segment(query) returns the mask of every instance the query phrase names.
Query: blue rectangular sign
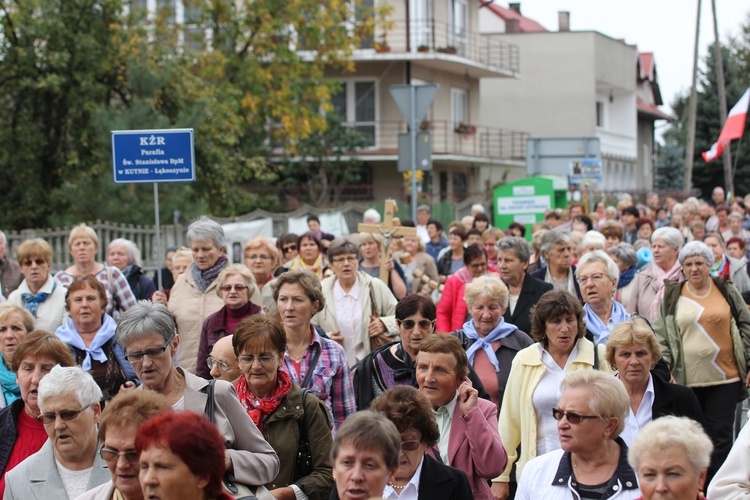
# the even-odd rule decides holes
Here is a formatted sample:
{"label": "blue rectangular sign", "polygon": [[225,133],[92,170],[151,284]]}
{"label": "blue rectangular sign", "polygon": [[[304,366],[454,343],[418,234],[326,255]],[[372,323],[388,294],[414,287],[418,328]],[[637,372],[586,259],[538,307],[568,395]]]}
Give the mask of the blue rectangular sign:
{"label": "blue rectangular sign", "polygon": [[195,171],[193,129],[164,129],[162,130],[131,130],[111,132],[114,183],[146,183],[195,181]]}

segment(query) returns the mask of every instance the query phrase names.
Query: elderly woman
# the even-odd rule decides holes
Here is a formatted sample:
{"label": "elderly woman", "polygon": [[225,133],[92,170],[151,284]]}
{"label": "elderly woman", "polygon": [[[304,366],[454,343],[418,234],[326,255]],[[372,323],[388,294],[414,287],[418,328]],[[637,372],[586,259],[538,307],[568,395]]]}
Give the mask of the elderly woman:
{"label": "elderly woman", "polygon": [[319,279],[323,279],[323,272],[328,263],[321,241],[310,231],[301,235],[297,240],[298,256],[293,259],[288,267],[291,270],[303,269],[308,270],[316,274]]}
{"label": "elderly woman", "polygon": [[239,366],[239,362],[234,352],[232,344],[233,340],[233,336],[228,336],[220,339],[214,344],[211,353],[206,360],[209,367],[211,377],[233,383],[240,377],[241,373]]}
{"label": "elderly woman", "polygon": [[628,312],[637,313],[651,322],[655,317],[664,292],[664,281],[685,281],[685,275],[677,257],[684,243],[684,239],[682,235],[676,228],[664,227],[653,232],[652,239],[653,266],[636,275],[629,302],[625,305]]}
{"label": "elderly woman", "polygon": [[550,412],[557,423],[560,449],[549,452],[530,461],[523,470],[515,499],[520,500],[587,498],[618,499],[638,499],[639,491],[635,473],[628,463],[628,447],[620,437],[628,407],[627,395],[621,382],[609,375],[595,370],[588,370],[571,374],[561,382],[562,394],[556,406]]}
{"label": "elderly woman", "polygon": [[606,251],[618,267],[619,273],[614,300],[624,305],[629,303],[632,292],[635,282],[636,268],[638,263],[638,259],[636,251],[634,247],[627,243],[622,243],[609,247]]}
{"label": "elderly woman", "polygon": [[357,413],[348,418],[337,432],[332,446],[331,455],[335,485],[330,497],[331,500],[359,500],[373,498],[381,498],[387,483],[391,482],[399,466],[401,439],[396,426],[382,414],[366,410]]}
{"label": "elderly woman", "polygon": [[30,312],[14,304],[3,302],[0,306],[0,389],[2,390],[0,402],[0,408],[10,405],[22,396],[17,382],[16,374],[12,368],[13,355],[25,335],[34,329],[34,318]]}
{"label": "elderly woman", "polygon": [[426,396],[435,412],[441,434],[437,447],[432,449],[433,456],[446,464],[462,470],[468,477],[474,498],[492,500],[493,496],[487,480],[497,476],[505,467],[507,455],[497,431],[497,406],[489,401],[478,398],[478,393],[468,378],[469,370],[468,357],[457,337],[442,335],[433,335],[422,341],[416,362],[417,380],[420,392]]}
{"label": "elderly woman", "polygon": [[180,339],[178,355],[179,365],[189,372],[195,372],[202,326],[206,318],[220,309],[225,304],[218,292],[218,276],[228,265],[223,228],[217,223],[203,215],[188,227],[187,238],[195,260],[185,273],[177,279],[171,291],[168,304],[169,310],[175,318]]}
{"label": "elderly woman", "polygon": [[393,257],[397,261],[403,272],[406,279],[406,283],[411,293],[430,293],[429,282],[422,278],[426,276],[430,280],[437,282],[438,278],[437,267],[433,258],[425,252],[425,245],[418,236],[406,236],[403,238],[404,250],[394,252]]}
{"label": "elderly woman", "polygon": [[[643,500],[657,500],[667,498],[675,500],[700,500],[704,497],[701,493],[706,483],[706,475],[713,446],[710,439],[698,423],[685,417],[665,416],[648,424],[633,442],[628,454],[629,463],[637,475]],[[726,494],[712,493],[709,488],[709,498],[736,498]]]}
{"label": "elderly woman", "polygon": [[541,252],[548,265],[537,270],[530,274],[536,278],[551,284],[555,290],[566,291],[578,297],[582,302],[580,289],[575,278],[576,266],[573,265],[573,245],[571,237],[568,232],[560,229],[545,232],[541,244]]}
{"label": "elderly woman", "polygon": [[55,333],[70,349],[78,365],[90,373],[103,392],[103,404],[113,397],[123,388],[133,388],[138,381],[135,372],[127,360],[123,349],[115,337],[116,323],[112,317],[105,313],[107,302],[104,286],[92,275],[77,276],[69,286],[66,302],[70,317]]}
{"label": "elderly woman", "polygon": [[539,279],[533,277],[527,273],[531,251],[530,245],[522,237],[510,236],[500,239],[496,244],[498,268],[500,275],[507,285],[509,291],[508,300],[508,306],[503,315],[505,321],[515,325],[523,332],[527,333],[531,331],[530,310],[538,301],[545,292],[552,290],[553,286]]}
{"label": "elderly woman", "polygon": [[204,321],[200,336],[195,374],[206,379],[210,378],[210,368],[206,362],[209,353],[215,342],[221,338],[232,335],[239,323],[245,318],[262,312],[261,306],[249,301],[256,289],[255,277],[248,268],[241,264],[231,264],[218,275],[216,293],[224,301],[224,306],[216,312],[207,317]]}
{"label": "elderly woman", "polygon": [[437,310],[437,330],[443,333],[460,329],[466,320],[468,311],[464,298],[464,288],[474,279],[487,273],[487,255],[483,246],[475,244],[466,248],[463,254],[464,266],[457,272],[449,278],[445,285]]}
{"label": "elderly woman", "polygon": [[102,413],[98,428],[99,440],[103,445],[98,453],[106,464],[111,475],[111,480],[82,494],[75,500],[144,500],[139,480],[140,467],[138,453],[134,446],[139,426],[169,408],[166,398],[152,391],[130,391],[118,395],[110,402]]}
{"label": "elderly woman", "polygon": [[440,432],[429,400],[414,388],[409,386],[399,386],[387,391],[372,403],[371,410],[381,413],[395,424],[401,436],[401,450],[398,469],[382,494],[384,498],[435,500],[462,500],[472,498],[472,493],[466,474],[458,469],[445,465],[425,452],[436,445],[440,437]]}
{"label": "elderly woman", "polygon": [[34,316],[36,328],[52,332],[62,324],[65,318],[65,298],[67,291],[65,287],[57,284],[50,273],[52,258],[52,248],[45,240],[39,238],[32,240],[26,240],[17,248],[17,257],[20,267],[25,279],[17,289],[10,294],[8,302],[21,306],[28,310]]}
{"label": "elderly woman", "polygon": [[274,277],[273,271],[280,265],[280,257],[277,249],[270,238],[260,236],[251,239],[246,242],[243,249],[243,256],[245,265],[249,268],[252,273],[257,287],[259,291]]}
{"label": "elderly woman", "polygon": [[483,386],[499,409],[501,405],[512,361],[518,352],[533,344],[532,338],[512,324],[506,323],[503,316],[508,306],[508,289],[497,276],[480,276],[466,286],[464,296],[471,318],[458,330],[450,333],[459,339],[466,352],[469,363],[479,376]]}
{"label": "elderly woman", "polygon": [[481,241],[487,253],[488,263],[488,268],[495,270],[498,268],[498,262],[496,246],[497,242],[505,236],[502,230],[495,228],[488,228],[483,231],[481,237]]}
{"label": "elderly woman", "polygon": [[126,278],[119,269],[96,262],[96,256],[99,249],[99,239],[95,231],[90,227],[84,224],[80,224],[72,229],[68,238],[68,247],[74,264],[63,271],[59,271],[54,277],[59,286],[69,287],[76,277],[92,274],[105,286],[107,302],[106,314],[113,315],[126,310],[135,304],[136,300]]}
{"label": "elderly woman", "polygon": [[394,315],[397,301],[385,283],[358,270],[359,259],[357,246],[351,241],[346,239],[335,239],[328,248],[327,254],[334,274],[324,279],[321,284],[326,305],[313,318],[312,323],[322,327],[330,338],[342,344],[346,353],[349,366],[353,366],[375,348],[390,342],[399,333]]}
{"label": "elderly woman", "polygon": [[605,343],[611,328],[623,321],[630,320],[630,315],[620,303],[614,300],[619,271],[614,261],[602,250],[597,250],[582,257],[576,270],[576,277],[583,297],[586,327],[596,344]]}
{"label": "elderly woman", "polygon": [[595,230],[591,230],[586,232],[583,236],[581,240],[581,256],[596,250],[604,250],[606,246],[606,240],[603,234]]}
{"label": "elderly woman", "polygon": [[37,330],[25,335],[15,350],[10,368],[16,374],[21,397],[0,410],[0,433],[3,445],[0,449],[0,490],[5,491],[5,474],[40,449],[48,437],[40,418],[41,412],[38,401],[38,384],[56,364],[66,367],[74,366],[75,363],[67,346],[51,333]]}
{"label": "elderly woman", "polygon": [[155,499],[218,500],[230,500],[230,496],[223,492],[222,481],[226,467],[222,457],[224,453],[222,436],[204,417],[187,412],[169,412],[150,419],[139,427],[135,441],[135,449],[139,458],[139,479],[143,498]]}
{"label": "elderly woman", "polygon": [[231,384],[221,380],[214,381],[214,403],[208,402],[207,389],[209,382],[188,372],[182,367],[175,367],[173,359],[177,352],[181,340],[176,331],[174,319],[164,305],[142,301],[122,315],[118,323],[116,336],[142,383],[144,389],[156,391],[165,397],[172,408],[203,414],[207,407],[207,402],[214,405],[214,423],[223,436],[226,450],[225,455],[228,470],[233,471],[238,482],[254,485],[265,484],[276,476],[279,466],[278,458],[272,448],[265,442],[240,403]]}
{"label": "elderly woman", "polygon": [[[325,405],[307,390],[303,393],[301,389],[293,383],[289,374],[283,369],[286,340],[283,327],[277,319],[263,316],[254,316],[242,321],[233,335],[233,347],[243,373],[234,385],[240,401],[255,424],[279,456],[281,467],[276,477],[265,485],[277,499],[294,500],[300,493],[312,500],[327,500],[333,484],[331,472],[330,451],[332,443],[331,425]],[[310,465],[307,471],[297,470],[299,444],[303,435],[308,443]]]}
{"label": "elderly woman", "polygon": [[714,263],[710,270],[712,276],[722,276],[728,281],[734,284],[741,293],[750,291],[750,278],[747,272],[746,262],[731,257],[726,254],[724,240],[720,234],[716,233],[709,233],[703,238],[703,242],[711,249],[713,255]]}
{"label": "elderly woman", "polygon": [[[359,241],[359,251],[361,258],[359,265],[360,270],[374,278],[380,278],[380,260],[383,243],[383,238],[379,234],[367,233],[361,233]],[[402,268],[394,259],[388,259],[386,266],[388,273],[388,286],[391,291],[398,300],[403,299],[408,293],[406,282],[406,277]]]}
{"label": "elderly woman", "polygon": [[[605,345],[596,346],[584,337],[586,331],[583,309],[577,299],[569,292],[553,290],[544,294],[532,311],[532,322],[531,335],[536,343],[518,353],[513,360],[499,419],[499,431],[502,441],[509,453],[508,464],[502,474],[493,481],[493,491],[496,498],[508,498],[511,467],[516,463],[518,478],[529,460],[560,448],[560,442],[555,431],[557,424],[551,412],[560,397],[560,382],[571,374],[579,371],[595,369],[610,370],[604,361]],[[520,445],[520,455],[515,450]]]}
{"label": "elderly woman", "polygon": [[338,428],[348,416],[356,411],[354,392],[349,366],[344,349],[339,343],[322,337],[316,332],[311,323],[312,317],[325,307],[326,302],[320,282],[314,274],[308,271],[298,270],[282,274],[273,282],[273,298],[286,334],[286,346],[284,358],[284,364],[293,381],[301,388],[310,390],[313,394],[325,403],[333,422],[334,429]]}
{"label": "elderly woman", "polygon": [[703,242],[690,242],[679,252],[679,261],[687,276],[687,282],[666,282],[664,296],[653,324],[663,355],[676,382],[691,388],[698,398],[707,424],[707,431],[714,444],[714,452],[709,470],[709,480],[722,464],[732,446],[732,426],[737,400],[747,397],[746,387],[750,382],[750,314],[737,288],[720,277],[711,277],[710,270],[714,258],[711,250]]}
{"label": "elderly woman", "polygon": [[40,498],[75,498],[83,493],[108,481],[110,477],[106,464],[98,453],[99,445],[97,427],[101,414],[100,402],[103,393],[91,376],[80,368],[55,366],[38,384],[38,401],[42,420],[48,439],[40,450],[5,475],[4,500]]}
{"label": "elderly woman", "polygon": [[[172,283],[174,284],[179,277],[184,274],[193,262],[194,261],[192,252],[189,248],[181,247],[173,252],[172,259],[172,269],[171,267]],[[168,302],[171,291],[171,287],[167,288],[166,287],[162,290],[158,290],[152,295],[151,300],[157,303],[168,305]]]}
{"label": "elderly woman", "polygon": [[151,279],[147,277],[141,268],[138,264],[138,255],[135,244],[131,241],[123,238],[118,238],[109,243],[107,250],[107,261],[109,265],[119,269],[126,278],[131,289],[137,300],[148,300],[156,290],[156,287]]}
{"label": "elderly woman", "polygon": [[604,235],[606,239],[606,244],[605,242],[606,249],[624,242],[625,238],[624,232],[622,226],[621,226],[615,222],[608,222],[600,227],[599,231]]}
{"label": "elderly woman", "polygon": [[688,388],[682,385],[669,383],[659,376],[655,376],[652,372],[661,358],[662,351],[650,326],[646,320],[636,316],[615,326],[607,339],[606,359],[624,385],[629,396],[630,408],[621,436],[627,444],[632,443],[634,439],[649,422],[665,415],[685,416],[704,424],[703,414],[695,394]]}

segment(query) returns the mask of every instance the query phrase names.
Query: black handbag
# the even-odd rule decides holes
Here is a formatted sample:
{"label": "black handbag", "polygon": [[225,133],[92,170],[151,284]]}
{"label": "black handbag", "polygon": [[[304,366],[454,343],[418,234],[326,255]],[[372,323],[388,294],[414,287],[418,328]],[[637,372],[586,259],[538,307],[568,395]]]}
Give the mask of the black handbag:
{"label": "black handbag", "polygon": [[302,388],[302,401],[303,417],[298,422],[300,439],[299,439],[298,448],[294,472],[294,479],[295,481],[312,473],[313,467],[306,422],[305,417],[305,404],[306,396],[309,390]]}

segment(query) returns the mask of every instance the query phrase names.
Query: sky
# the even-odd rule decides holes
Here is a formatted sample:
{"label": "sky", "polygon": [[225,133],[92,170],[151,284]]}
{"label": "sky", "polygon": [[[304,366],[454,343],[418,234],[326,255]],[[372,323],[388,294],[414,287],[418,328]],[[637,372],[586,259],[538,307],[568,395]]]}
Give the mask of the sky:
{"label": "sky", "polygon": [[[521,0],[521,14],[538,22],[551,31],[558,30],[558,11],[570,11],[570,26],[573,31],[593,30],[614,38],[624,38],[628,44],[637,45],[640,52],[654,52],[660,88],[665,105],[661,108],[666,112],[671,112],[669,105],[676,94],[690,89],[692,74],[697,8],[698,0]],[[719,36],[723,44],[731,36],[739,36],[741,24],[747,24],[750,11],[750,0],[716,0]],[[701,59],[706,56],[709,44],[714,40],[713,19],[710,0],[702,0],[699,52]],[[496,0],[500,5],[507,6],[507,0]]]}

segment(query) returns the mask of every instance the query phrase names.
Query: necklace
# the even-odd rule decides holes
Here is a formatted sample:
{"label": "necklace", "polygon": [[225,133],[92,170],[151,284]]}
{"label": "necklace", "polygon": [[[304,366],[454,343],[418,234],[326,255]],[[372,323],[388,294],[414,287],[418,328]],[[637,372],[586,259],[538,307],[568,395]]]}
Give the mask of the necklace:
{"label": "necklace", "polygon": [[707,290],[704,294],[700,294],[694,289],[690,283],[687,283],[688,289],[689,292],[695,297],[701,299],[707,298],[712,289],[712,281],[709,280],[709,284]]}
{"label": "necklace", "polygon": [[[590,472],[584,472],[579,469],[579,463],[577,463],[577,457],[571,453],[571,462],[575,470],[578,471],[579,475],[576,475],[576,479],[580,482],[582,482],[580,475],[582,472],[587,478],[592,477],[596,478],[600,477],[600,475],[595,475]],[[612,456],[613,460],[611,461],[613,462],[609,467],[608,471],[604,477],[604,481],[607,481],[611,478],[619,461]],[[595,481],[591,484],[598,484],[604,482],[599,480],[600,481]],[[612,455],[611,451],[609,455]]]}
{"label": "necklace", "polygon": [[408,484],[400,486],[392,483],[389,483],[387,484],[396,490],[401,490],[405,489]]}
{"label": "necklace", "polygon": [[179,400],[178,396],[182,387],[182,384],[183,378],[175,369],[175,373],[177,378],[177,384],[175,390],[172,395],[170,399],[174,402],[177,402]]}

